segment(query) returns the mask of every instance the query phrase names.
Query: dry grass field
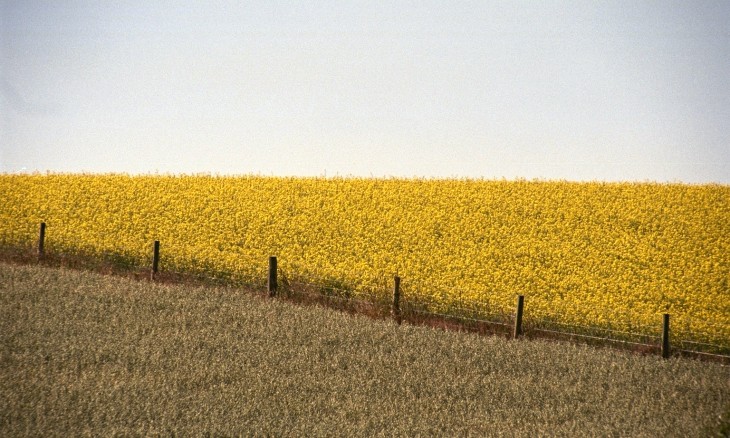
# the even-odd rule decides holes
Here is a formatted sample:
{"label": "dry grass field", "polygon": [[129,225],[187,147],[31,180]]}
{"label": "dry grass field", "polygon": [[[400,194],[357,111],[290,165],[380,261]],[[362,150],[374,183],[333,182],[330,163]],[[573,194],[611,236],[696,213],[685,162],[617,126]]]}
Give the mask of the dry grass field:
{"label": "dry grass field", "polygon": [[677,358],[669,359],[548,341],[514,341],[374,320],[317,307],[301,307],[239,289],[165,285],[71,270],[0,264],[0,436],[125,436],[158,435],[375,436],[379,435],[484,436],[727,436],[730,407],[730,369],[724,365]]}

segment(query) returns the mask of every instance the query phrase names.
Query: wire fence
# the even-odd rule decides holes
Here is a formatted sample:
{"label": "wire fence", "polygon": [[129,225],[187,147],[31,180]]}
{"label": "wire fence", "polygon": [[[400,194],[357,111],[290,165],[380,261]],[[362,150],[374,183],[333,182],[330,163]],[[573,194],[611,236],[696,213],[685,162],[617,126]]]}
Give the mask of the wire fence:
{"label": "wire fence", "polygon": [[[394,317],[399,323],[403,321],[440,327],[516,337],[521,336],[527,337],[577,340],[593,344],[614,345],[647,352],[661,351],[663,355],[668,354],[670,332],[673,353],[730,362],[730,345],[709,342],[704,335],[692,331],[690,323],[669,330],[667,315],[664,323],[653,326],[631,322],[624,325],[629,329],[612,327],[620,324],[584,325],[564,321],[561,316],[530,308],[529,300],[525,306],[529,311],[523,316],[520,302],[516,308],[485,303],[463,302],[445,307],[427,298],[428,294],[413,290],[397,291],[400,279],[396,277],[395,288],[384,281],[382,287],[358,288],[349,287],[343,280],[314,280],[310,269],[292,264],[278,269],[274,258],[274,273],[270,262],[267,282],[265,266],[259,261],[249,260],[259,274],[247,277],[219,271],[205,263],[186,265],[182,270],[176,263],[162,271],[159,268],[159,242],[155,242],[151,267],[140,266],[136,259],[128,255],[108,251],[98,254],[48,252],[44,244],[46,228],[41,224],[38,248],[20,248],[16,245],[2,245],[0,251],[3,258],[14,258],[27,262],[35,259],[63,265],[113,270],[121,266],[141,277],[146,269],[151,280],[160,281],[198,282],[246,287],[255,290],[268,288],[269,295],[301,302],[320,304],[351,312],[382,318]],[[724,331],[725,327],[714,325],[718,332]]]}
{"label": "wire fence", "polygon": [[[663,334],[662,320],[658,319],[656,327],[632,322],[629,330],[595,325],[589,325],[559,321],[557,316],[532,312],[523,320],[521,334],[526,337],[566,339],[604,345],[613,345],[646,352],[662,352]],[[437,306],[416,294],[411,295],[403,294],[400,303],[400,316],[405,321],[415,323],[423,323],[434,326],[484,333],[500,334],[513,338],[517,309],[500,306],[481,306],[463,307],[452,305],[443,311],[433,310]],[[344,302],[379,310],[377,314],[382,317],[393,314],[393,304],[390,290],[384,288],[364,294],[360,292],[354,295],[353,290],[334,287],[312,281],[297,284],[286,292],[290,294],[302,293],[296,286],[305,286],[306,293],[323,295],[329,300]],[[680,329],[671,331],[672,341],[672,351],[676,353],[686,353],[693,356],[717,359],[730,362],[730,345],[726,345],[699,340],[702,335]]]}
{"label": "wire fence", "polygon": [[[609,326],[587,325],[560,321],[558,316],[532,310],[522,324],[522,335],[528,337],[543,337],[584,341],[592,344],[613,345],[646,352],[661,352],[663,339],[661,320],[654,326],[632,322],[627,330]],[[496,305],[449,306],[443,311],[433,310],[438,306],[417,292],[402,294],[399,305],[401,317],[404,321],[482,333],[499,334],[513,337],[517,309]],[[384,288],[361,291],[311,281],[291,283],[285,293],[289,296],[305,294],[314,295],[324,300],[337,303],[336,308],[348,302],[351,307],[367,308],[367,313],[385,317],[393,315],[393,303],[390,289]],[[672,340],[672,351],[700,357],[713,358],[730,362],[730,346],[701,340],[701,334],[674,328],[671,332]]]}

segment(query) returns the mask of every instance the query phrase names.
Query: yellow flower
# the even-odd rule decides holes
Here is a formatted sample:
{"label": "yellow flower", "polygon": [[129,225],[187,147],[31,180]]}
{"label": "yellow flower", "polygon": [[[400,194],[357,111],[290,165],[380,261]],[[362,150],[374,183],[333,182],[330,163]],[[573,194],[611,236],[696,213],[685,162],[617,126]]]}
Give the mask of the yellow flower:
{"label": "yellow flower", "polygon": [[670,312],[676,334],[710,342],[730,343],[730,186],[706,185],[405,179],[217,177],[197,176],[51,175],[0,175],[0,245],[29,247],[36,242],[39,222],[47,222],[47,251],[126,255],[140,265],[149,264],[153,240],[162,241],[163,269],[211,273],[242,280],[263,279],[268,255],[278,255],[283,269],[307,281],[341,285],[358,293],[375,288],[388,295],[393,274],[401,275],[405,299],[425,299],[438,312],[461,306],[488,306],[509,313],[516,294],[526,294],[526,317],[531,315],[571,324],[631,330],[638,326],[657,333],[661,327],[661,313]]}

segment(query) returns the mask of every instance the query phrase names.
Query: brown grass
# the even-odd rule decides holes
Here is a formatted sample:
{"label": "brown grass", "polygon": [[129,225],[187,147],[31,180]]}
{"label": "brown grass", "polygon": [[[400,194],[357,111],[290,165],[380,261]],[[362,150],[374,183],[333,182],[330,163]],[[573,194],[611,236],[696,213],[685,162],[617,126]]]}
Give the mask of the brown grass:
{"label": "brown grass", "polygon": [[304,307],[236,288],[161,284],[64,269],[0,264],[0,419],[0,436],[168,435],[256,435],[333,436],[418,435],[530,436],[536,434],[563,436],[720,436],[730,402],[730,375],[726,366],[677,358],[668,360],[561,342],[518,341],[459,333],[336,312],[319,306]]}

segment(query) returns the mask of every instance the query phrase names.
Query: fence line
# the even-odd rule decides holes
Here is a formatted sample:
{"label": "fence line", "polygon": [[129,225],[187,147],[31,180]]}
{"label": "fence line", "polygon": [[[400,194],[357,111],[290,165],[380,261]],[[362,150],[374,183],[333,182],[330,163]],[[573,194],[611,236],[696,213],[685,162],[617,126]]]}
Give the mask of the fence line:
{"label": "fence line", "polygon": [[571,327],[579,329],[582,332],[600,332],[619,335],[618,336],[632,337],[630,336],[660,339],[659,335],[618,330],[594,326],[587,326],[576,324],[572,324],[555,321],[543,321],[537,320],[534,329],[539,330],[549,330],[548,326],[556,326]]}
{"label": "fence line", "polygon": [[575,337],[590,340],[628,345],[638,347],[658,347],[654,344],[650,344],[639,342],[630,341],[619,339],[602,337],[578,333],[572,332],[560,331],[545,329],[533,329],[539,333],[546,333],[559,336]]}
{"label": "fence line", "polygon": [[445,319],[455,319],[477,323],[480,323],[497,326],[502,326],[506,329],[512,328],[511,324],[501,321],[497,321],[481,318],[477,318],[467,317],[443,313],[426,311],[418,310],[410,310],[411,313],[419,314],[429,316],[434,316],[441,317]]}
{"label": "fence line", "polygon": [[[400,276],[394,276],[392,298],[389,304],[389,314],[398,325],[410,314],[443,318],[512,329],[511,337],[515,339],[522,337],[528,332],[542,333],[554,336],[567,336],[596,341],[617,343],[630,346],[660,348],[662,357],[669,358],[671,353],[669,314],[663,314],[663,322],[660,335],[637,333],[595,326],[591,327],[552,321],[548,318],[531,317],[526,319],[527,327],[523,323],[525,300],[524,295],[518,295],[515,312],[510,315],[511,323],[505,320],[504,308],[502,308],[502,321],[487,320],[484,310],[450,307],[449,310],[460,310],[472,316],[455,313],[446,313],[417,309],[418,306],[429,306],[427,300],[421,299],[403,301]],[[675,351],[703,357],[730,359],[730,346],[697,341],[680,337],[675,342],[679,347]],[[317,290],[316,296],[324,298],[373,305],[383,304],[384,300],[374,298],[381,294],[373,293],[370,300],[364,301],[353,297],[353,290],[303,281],[293,281],[293,286],[303,286]],[[266,286],[269,297],[276,297],[279,291],[279,275],[288,292],[293,290],[283,270],[279,269],[276,256],[269,256],[268,276]],[[158,278],[160,259],[160,241],[155,239],[153,247],[152,265],[150,271],[150,280],[154,282]],[[46,223],[40,223],[37,256],[39,262],[46,258],[45,242],[46,234]],[[662,340],[660,345],[637,342],[610,336],[612,335],[625,338],[636,337],[646,339]],[[547,327],[551,325],[577,328],[580,330],[554,330]],[[691,345],[716,350],[712,352],[685,348]],[[674,335],[693,333],[680,330],[674,330]],[[596,336],[595,332],[605,333],[609,336]],[[357,295],[365,295],[362,291],[358,291]],[[651,326],[640,325],[644,327],[657,329]],[[330,290],[332,294],[321,293]]]}

